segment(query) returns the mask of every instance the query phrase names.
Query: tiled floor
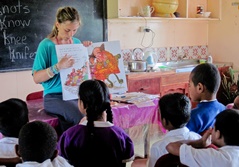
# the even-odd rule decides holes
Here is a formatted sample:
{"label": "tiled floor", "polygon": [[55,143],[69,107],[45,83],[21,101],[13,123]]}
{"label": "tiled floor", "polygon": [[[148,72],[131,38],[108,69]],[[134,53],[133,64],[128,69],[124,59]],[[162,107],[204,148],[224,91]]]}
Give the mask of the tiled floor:
{"label": "tiled floor", "polygon": [[[143,141],[144,137],[144,128],[143,126],[140,126],[136,127],[130,128],[129,132],[129,136],[130,136],[134,143],[135,151],[135,155],[143,157],[144,155],[144,145]],[[150,126],[150,148],[152,144],[160,139],[163,135],[162,131],[161,130],[158,125],[154,124]],[[130,162],[126,164],[126,167],[131,167],[131,163],[133,162]]]}

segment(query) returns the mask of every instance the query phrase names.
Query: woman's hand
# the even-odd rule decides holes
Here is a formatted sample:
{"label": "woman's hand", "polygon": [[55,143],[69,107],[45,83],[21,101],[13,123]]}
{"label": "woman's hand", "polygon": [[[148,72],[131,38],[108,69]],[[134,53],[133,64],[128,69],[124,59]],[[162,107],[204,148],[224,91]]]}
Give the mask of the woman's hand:
{"label": "woman's hand", "polygon": [[92,43],[92,41],[83,41],[83,45],[86,47],[90,46]]}
{"label": "woman's hand", "polygon": [[73,65],[75,61],[72,57],[72,56],[65,55],[58,63],[57,66],[59,70],[61,69],[65,69],[73,66]]}

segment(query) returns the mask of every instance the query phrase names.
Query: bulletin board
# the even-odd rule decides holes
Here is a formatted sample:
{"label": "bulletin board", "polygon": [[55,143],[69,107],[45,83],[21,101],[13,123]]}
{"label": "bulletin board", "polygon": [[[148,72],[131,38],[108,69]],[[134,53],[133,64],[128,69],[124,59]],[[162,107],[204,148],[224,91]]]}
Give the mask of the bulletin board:
{"label": "bulletin board", "polygon": [[0,72],[31,70],[36,53],[37,48],[40,41],[47,37],[47,35],[51,32],[56,16],[57,8],[65,6],[71,6],[77,9],[81,15],[82,24],[74,37],[78,37],[81,41],[88,40],[95,42],[107,41],[107,32],[106,9],[106,0],[1,0],[0,3]]}

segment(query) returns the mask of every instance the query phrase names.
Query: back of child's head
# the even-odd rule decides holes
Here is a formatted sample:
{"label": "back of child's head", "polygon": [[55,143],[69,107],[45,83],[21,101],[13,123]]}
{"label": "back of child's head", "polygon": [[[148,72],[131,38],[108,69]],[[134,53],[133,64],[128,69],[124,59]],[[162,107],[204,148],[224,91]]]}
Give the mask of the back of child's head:
{"label": "back of child's head", "polygon": [[237,95],[234,100],[233,103],[233,108],[235,109],[239,109],[239,95]]}
{"label": "back of child's head", "polygon": [[20,132],[19,137],[19,152],[24,162],[29,161],[33,161],[41,163],[48,159],[51,159],[54,155],[56,150],[57,140],[57,134],[53,127],[48,124],[44,122],[38,121],[34,121],[24,125]]}
{"label": "back of child's head", "polygon": [[95,121],[101,118],[104,111],[106,111],[107,115],[107,121],[112,122],[113,120],[113,118],[110,103],[110,96],[108,88],[104,82],[99,80],[85,80],[79,87],[79,99],[82,100],[83,104],[86,109],[87,118],[88,122],[87,126],[92,127],[93,125],[93,121]]}
{"label": "back of child's head", "polygon": [[230,145],[239,146],[239,110],[233,109],[227,109],[219,113],[216,117],[216,121],[214,126],[215,130],[219,130],[221,135],[220,137],[223,137],[226,145]]}
{"label": "back of child's head", "polygon": [[28,110],[26,102],[23,101],[23,100],[15,98],[10,98],[12,99],[9,99],[0,103],[0,132],[6,137],[14,137],[18,138],[20,130],[22,127],[24,125],[29,122],[28,114]]}
{"label": "back of child's head", "polygon": [[174,128],[180,128],[185,126],[189,120],[190,119],[191,107],[191,103],[189,99],[186,95],[179,93],[173,93],[171,94],[167,94],[161,97],[159,101],[159,105],[161,116],[162,119],[163,117],[166,121],[166,122],[170,121]]}
{"label": "back of child's head", "polygon": [[210,63],[204,63],[199,65],[198,65],[193,69],[191,73],[191,77],[192,81],[195,86],[199,83],[207,87],[208,92],[213,93],[217,93],[217,92],[219,88],[221,79],[220,74],[217,67],[214,65]]}

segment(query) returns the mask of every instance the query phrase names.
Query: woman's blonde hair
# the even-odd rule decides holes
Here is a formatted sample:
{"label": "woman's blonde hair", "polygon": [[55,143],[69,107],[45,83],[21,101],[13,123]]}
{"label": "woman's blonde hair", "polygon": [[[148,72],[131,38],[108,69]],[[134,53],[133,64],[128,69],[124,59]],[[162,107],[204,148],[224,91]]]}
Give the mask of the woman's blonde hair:
{"label": "woman's blonde hair", "polygon": [[[56,18],[56,22],[61,23],[68,21],[75,22],[75,21],[79,22],[79,25],[81,25],[81,21],[80,16],[78,12],[75,8],[71,7],[62,7],[57,10]],[[58,29],[55,24],[54,24],[53,28],[51,32],[48,36],[48,38],[56,37],[58,34]]]}

